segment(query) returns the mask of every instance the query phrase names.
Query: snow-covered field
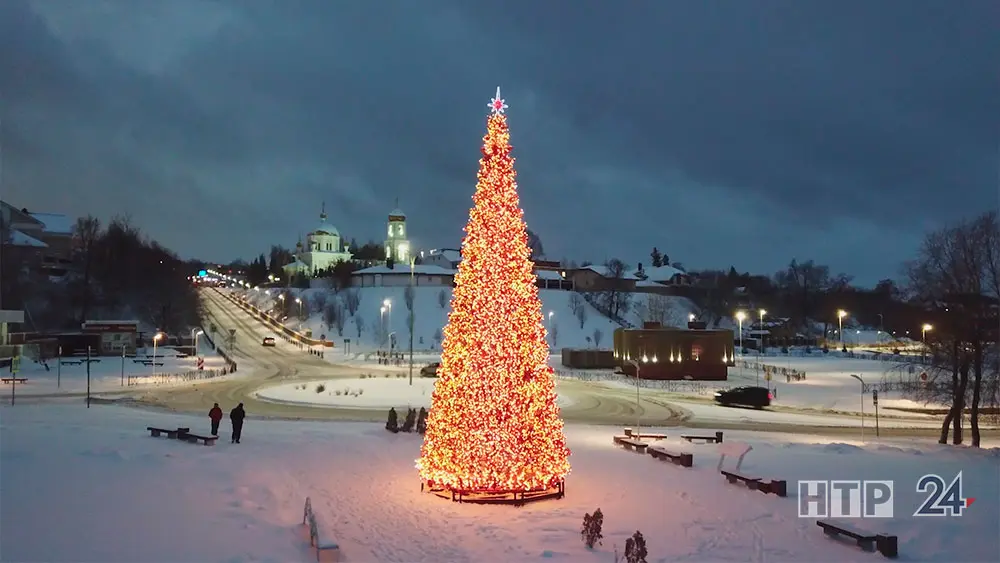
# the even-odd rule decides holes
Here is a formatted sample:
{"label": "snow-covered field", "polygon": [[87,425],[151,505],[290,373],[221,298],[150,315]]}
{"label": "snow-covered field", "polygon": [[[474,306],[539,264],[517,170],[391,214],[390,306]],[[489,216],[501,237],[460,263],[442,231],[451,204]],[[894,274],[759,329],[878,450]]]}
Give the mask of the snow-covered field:
{"label": "snow-covered field", "polygon": [[[870,392],[866,393],[862,408],[861,385],[851,374],[860,375],[867,384],[892,384],[918,381],[919,373],[911,374],[897,362],[857,358],[846,358],[833,354],[825,355],[817,353],[810,356],[762,356],[759,361],[755,355],[749,354],[744,358],[748,365],[729,368],[729,377],[727,381],[695,383],[641,382],[647,386],[693,397],[711,398],[715,390],[743,385],[769,386],[775,391],[774,405],[810,409],[855,412],[864,411],[872,415],[874,409]],[[879,406],[882,413],[889,415],[898,413],[897,409],[937,408],[943,405],[928,405],[905,398],[899,390],[879,392]],[[575,371],[557,367],[562,375],[607,380],[607,385],[634,389],[634,379],[595,370]],[[763,368],[757,370],[756,365],[765,365],[806,373],[806,379],[799,381],[788,381],[780,374],[772,376],[771,382],[766,381]]]}
{"label": "snow-covered field", "polygon": [[[420,378],[419,373],[415,373],[412,386],[403,374],[390,374],[354,379],[339,379],[280,385],[257,390],[254,394],[259,399],[287,403],[335,407],[379,409],[400,408],[430,408],[436,378]],[[568,397],[558,396],[559,406],[566,406],[571,403]]]}
{"label": "snow-covered field", "polygon": [[[315,338],[323,334],[340,348],[344,338],[351,339],[353,350],[360,351],[378,348],[380,323],[384,323],[386,333],[395,333],[397,348],[408,348],[409,336],[406,305],[404,299],[405,287],[367,287],[349,289],[359,293],[360,303],[357,313],[346,321],[342,334],[324,324],[322,314],[314,308],[307,320],[300,322],[294,318],[285,323],[295,330],[311,329]],[[549,343],[554,352],[564,347],[577,348],[595,347],[595,338],[605,349],[611,345],[613,331],[620,327],[584,301],[583,323],[573,312],[571,297],[575,292],[549,289],[540,289],[539,293],[543,306],[543,314],[549,333]],[[414,348],[420,350],[440,349],[440,332],[447,323],[447,316],[450,309],[451,287],[416,286],[414,290]],[[237,293],[244,294],[258,307],[269,308],[280,291],[271,289],[270,294],[253,290]],[[679,323],[685,323],[693,305],[688,299],[669,297],[671,308]],[[325,292],[327,302],[334,300],[333,293],[323,289],[289,289],[283,290],[297,297],[304,296],[315,305],[315,295]],[[388,313],[384,314],[380,310],[387,299],[391,305]]]}
{"label": "snow-covered field", "polygon": [[[811,437],[726,434],[727,442],[746,440],[753,448],[743,465],[746,471],[789,481],[789,498],[783,499],[728,484],[715,470],[717,445],[681,445],[694,453],[695,468],[685,469],[613,448],[609,428],[567,426],[573,471],[567,481],[567,497],[519,508],[457,504],[420,492],[414,462],[420,448],[420,435],[388,434],[377,424],[247,421],[241,445],[200,446],[148,436],[147,425],[207,430],[207,419],[103,406],[22,405],[0,408],[0,499],[0,546],[4,562],[278,562],[314,560],[301,524],[303,501],[311,496],[322,533],[341,544],[341,561],[369,562],[558,561],[607,563],[636,529],[645,535],[651,561],[748,561],[868,563],[877,559],[848,542],[828,540],[812,519],[797,518],[796,479],[894,479],[895,518],[855,521],[856,526],[898,534],[901,561],[994,562],[1000,547],[997,530],[1000,525],[1000,452],[904,441],[863,448],[841,443],[822,443]],[[932,472],[948,481],[962,471],[965,496],[979,499],[960,517],[910,517],[927,495],[916,491],[918,478]],[[579,532],[583,514],[600,507],[604,515],[604,543],[591,552],[582,545]]]}
{"label": "snow-covered field", "polygon": [[[175,349],[160,346],[156,352],[155,363],[163,365],[145,365],[140,361],[153,359],[153,349],[140,348],[135,358],[125,358],[123,363],[121,356],[95,356],[90,366],[90,388],[93,393],[133,389],[144,386],[160,386],[184,383],[183,375],[197,372],[196,356],[179,357]],[[24,362],[18,376],[28,379],[27,383],[18,384],[14,392],[18,395],[42,395],[64,393],[84,393],[87,389],[87,365],[84,357],[66,357],[61,366],[56,359],[48,360],[48,370],[44,365],[31,362]],[[198,349],[205,362],[200,377],[207,377],[214,370],[222,370],[226,361],[201,339]],[[240,366],[239,377],[250,374],[251,366]],[[5,397],[9,397],[11,386],[6,384],[0,387]]]}

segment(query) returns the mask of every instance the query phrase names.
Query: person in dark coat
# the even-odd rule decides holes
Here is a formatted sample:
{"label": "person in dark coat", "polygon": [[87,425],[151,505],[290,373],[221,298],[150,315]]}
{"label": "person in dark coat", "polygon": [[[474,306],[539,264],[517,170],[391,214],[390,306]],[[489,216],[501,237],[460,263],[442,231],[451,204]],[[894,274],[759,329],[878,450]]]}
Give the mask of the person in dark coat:
{"label": "person in dark coat", "polygon": [[232,443],[240,443],[241,433],[245,417],[245,413],[243,403],[239,403],[238,406],[231,410],[230,417],[232,424]]}
{"label": "person in dark coat", "polygon": [[209,411],[209,416],[211,423],[211,434],[214,436],[218,436],[218,432],[220,423],[223,416],[223,412],[218,403],[214,403],[213,408]]}

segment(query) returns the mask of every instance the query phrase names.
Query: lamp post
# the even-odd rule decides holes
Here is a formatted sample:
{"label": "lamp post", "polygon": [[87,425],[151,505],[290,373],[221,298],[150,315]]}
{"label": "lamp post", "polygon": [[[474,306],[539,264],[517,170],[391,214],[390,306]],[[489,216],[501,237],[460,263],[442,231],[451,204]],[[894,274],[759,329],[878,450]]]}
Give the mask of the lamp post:
{"label": "lamp post", "polygon": [[688,321],[689,323],[694,322],[694,321],[696,317],[694,313],[689,313],[688,317]]}
{"label": "lamp post", "polygon": [[[384,317],[385,324],[384,331],[387,335],[391,334],[391,306],[392,304],[390,298],[383,299]],[[390,353],[392,348],[390,343]]]}
{"label": "lamp post", "polygon": [[638,361],[627,357],[626,361],[634,366],[636,370],[635,376],[636,384],[636,414],[637,418],[636,429],[636,439],[641,441],[641,419],[640,396],[640,367]]}
{"label": "lamp post", "polygon": [[[414,310],[415,304],[415,297],[410,302],[410,309],[408,321],[409,327],[409,385],[412,386],[413,380],[413,360],[414,338],[414,328],[415,314]],[[415,257],[411,256],[410,261],[410,287],[411,297],[413,297],[414,287],[414,275]]]}
{"label": "lamp post", "polygon": [[743,371],[743,354],[742,335],[743,337],[742,325],[743,321],[746,317],[746,313],[743,311],[737,311],[736,316],[738,321],[740,358],[740,374],[742,377]]}
{"label": "lamp post", "polygon": [[763,332],[764,328],[763,321],[766,311],[765,309],[759,309],[759,326],[758,333],[759,337],[758,354],[758,359],[757,366],[755,371],[756,375],[756,384],[759,388],[760,365],[763,347]]}
{"label": "lamp post", "polygon": [[152,368],[152,374],[155,379],[156,373],[156,352],[158,341],[163,337],[163,333],[157,332],[153,337],[153,355],[151,364]]}
{"label": "lamp post", "polygon": [[926,323],[922,325],[922,362],[925,358],[926,354],[926,333],[932,330],[933,326]]}
{"label": "lamp post", "polygon": [[383,341],[382,335],[385,331],[384,315],[386,311],[386,307],[384,305],[380,307],[379,342],[378,341],[379,347],[380,352],[382,347]]}
{"label": "lamp post", "polygon": [[842,351],[845,349],[843,335],[843,319],[847,316],[847,312],[841,309],[837,311],[838,323],[838,330],[840,338],[840,347]]}
{"label": "lamp post", "polygon": [[553,311],[549,311],[547,315],[547,326],[546,328],[548,333],[550,344],[551,342],[551,326],[552,328],[551,320],[554,314],[554,312]]}
{"label": "lamp post", "polygon": [[296,297],[295,301],[298,305],[299,311],[299,318],[301,324],[302,318],[302,302],[301,298]]}
{"label": "lamp post", "polygon": [[861,413],[860,411],[861,419],[861,442],[864,443],[864,387],[865,385],[863,379],[860,375],[850,374],[850,376],[858,381],[861,385]]}

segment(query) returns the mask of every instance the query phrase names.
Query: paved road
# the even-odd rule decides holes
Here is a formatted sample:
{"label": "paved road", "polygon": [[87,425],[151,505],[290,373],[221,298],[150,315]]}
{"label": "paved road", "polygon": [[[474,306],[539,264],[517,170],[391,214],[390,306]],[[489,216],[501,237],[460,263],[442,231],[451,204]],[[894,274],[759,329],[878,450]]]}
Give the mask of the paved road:
{"label": "paved road", "polygon": [[[368,370],[360,367],[335,365],[298,349],[280,340],[275,348],[263,348],[260,343],[264,336],[275,334],[270,329],[213,290],[204,290],[203,297],[210,322],[214,322],[222,333],[227,334],[229,329],[236,329],[234,357],[244,372],[252,370],[251,375],[226,381],[207,382],[188,387],[150,390],[129,401],[137,406],[181,412],[207,413],[215,401],[226,407],[242,402],[252,417],[300,420],[340,420],[382,422],[385,418],[384,410],[348,409],[283,404],[259,400],[252,395],[255,390],[275,384],[359,377]],[[632,426],[640,416],[643,426],[682,426],[698,428],[753,430],[775,432],[804,432],[831,436],[844,435],[855,436],[858,432],[854,418],[836,415],[781,413],[748,410],[741,420],[709,415],[697,403],[671,399],[644,391],[637,408],[635,393],[624,389],[608,388],[591,382],[561,379],[558,390],[571,401],[562,410],[566,422]],[[934,428],[882,428],[884,436],[936,435]]]}

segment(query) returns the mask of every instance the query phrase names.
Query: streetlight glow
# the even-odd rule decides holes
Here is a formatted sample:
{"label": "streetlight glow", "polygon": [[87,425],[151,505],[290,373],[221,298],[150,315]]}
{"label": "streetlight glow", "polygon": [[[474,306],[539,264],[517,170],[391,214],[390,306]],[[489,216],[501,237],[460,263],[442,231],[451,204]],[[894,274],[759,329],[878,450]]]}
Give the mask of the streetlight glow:
{"label": "streetlight glow", "polygon": [[844,310],[840,309],[837,311],[838,323],[838,331],[840,339],[840,347],[842,351],[845,347],[844,345],[843,332],[843,325],[842,327],[843,319],[849,314]]}

